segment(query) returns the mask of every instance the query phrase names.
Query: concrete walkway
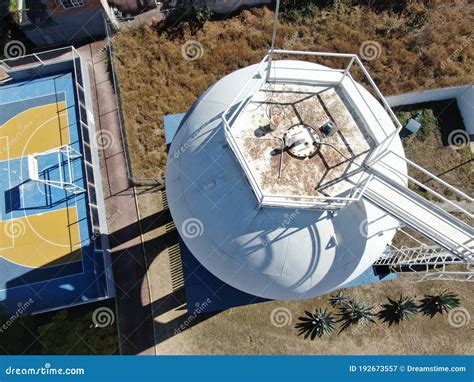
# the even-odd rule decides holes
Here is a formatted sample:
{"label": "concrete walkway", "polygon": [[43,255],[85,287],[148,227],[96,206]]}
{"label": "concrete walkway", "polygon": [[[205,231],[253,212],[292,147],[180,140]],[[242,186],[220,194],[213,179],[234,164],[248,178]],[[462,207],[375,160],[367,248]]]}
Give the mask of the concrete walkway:
{"label": "concrete walkway", "polygon": [[89,62],[89,70],[94,107],[94,115],[100,150],[103,183],[112,257],[113,270],[117,294],[116,299],[118,328],[121,354],[155,354],[150,295],[148,282],[146,277],[147,267],[139,226],[139,218],[136,202],[134,188],[129,187],[126,158],[121,138],[115,95],[107,60],[108,55],[99,52],[105,47],[105,41],[100,41],[78,48],[79,53]]}

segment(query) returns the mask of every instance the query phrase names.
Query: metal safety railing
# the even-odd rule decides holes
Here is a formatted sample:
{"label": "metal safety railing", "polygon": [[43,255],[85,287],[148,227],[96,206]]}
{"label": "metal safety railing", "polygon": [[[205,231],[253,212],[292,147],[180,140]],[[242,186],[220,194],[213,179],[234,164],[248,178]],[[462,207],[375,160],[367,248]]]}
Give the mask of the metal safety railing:
{"label": "metal safety railing", "polygon": [[[409,181],[415,184],[427,192],[440,199],[455,208],[454,209],[470,218],[474,218],[474,214],[469,210],[463,207],[459,202],[459,200],[465,200],[469,205],[473,206],[474,199],[470,196],[438,177],[414,162],[390,150],[384,152],[379,161],[379,165],[385,169],[391,172],[396,176],[405,181]],[[391,162],[388,158],[391,156],[396,157],[398,161],[403,161],[408,167],[412,167],[421,172],[429,177],[428,181],[433,182],[437,182],[448,189],[456,195],[457,200],[453,200],[449,199],[433,189],[426,184],[427,182],[423,183],[417,179],[397,169],[389,164]]]}
{"label": "metal safety railing", "polygon": [[395,181],[390,177],[376,169],[374,172],[374,180],[369,186],[364,194],[364,197],[388,213],[434,242],[441,246],[464,261],[471,261],[474,253],[474,240],[473,236],[474,230],[467,224],[434,205],[424,198],[400,183]]}
{"label": "metal safety railing", "polygon": [[[359,57],[355,54],[320,52],[290,51],[291,50],[275,50],[273,54],[294,55],[315,57],[336,58],[350,59],[348,63],[344,69],[329,69],[325,68],[315,69],[311,69],[317,71],[328,71],[336,73],[341,73],[340,79],[332,82],[337,84],[348,86],[349,82],[352,88],[359,96],[357,100],[352,97],[348,91],[347,94],[352,105],[357,110],[362,108],[372,116],[372,120],[368,120],[363,113],[359,115],[363,121],[373,129],[373,124],[376,123],[381,131],[386,135],[381,141],[379,137],[374,137],[378,145],[364,161],[368,164],[373,164],[379,159],[379,155],[383,152],[385,148],[389,147],[393,140],[401,130],[402,126],[383,95],[373,80],[365,67]],[[389,132],[386,131],[387,126],[382,124],[379,117],[375,114],[367,99],[367,94],[363,94],[361,90],[362,85],[356,82],[351,73],[354,64],[361,70],[371,89],[375,94],[377,100],[388,114],[393,125]],[[269,79],[276,80],[270,74]],[[271,71],[271,67],[266,69]]]}
{"label": "metal safety railing", "polygon": [[38,53],[34,53],[18,57],[0,60],[0,65],[7,73],[18,70],[31,69],[36,69],[52,63],[56,64],[58,63],[71,61],[74,57],[74,52],[78,53],[73,46],[69,46]]}
{"label": "metal safety railing", "polygon": [[[259,204],[263,206],[286,206],[291,205],[305,207],[315,207],[319,208],[324,205],[341,206],[351,202],[360,200],[369,181],[368,177],[360,177],[360,184],[355,184],[348,196],[311,196],[297,197],[289,195],[275,195],[265,194],[252,172],[233,134],[232,127],[234,122],[251,101],[253,95],[258,91],[268,82],[302,82],[299,78],[285,77],[287,69],[290,76],[295,68],[286,68],[280,63],[277,67],[269,64],[270,53],[274,55],[282,54],[342,58],[350,60],[344,70],[319,66],[308,68],[300,68],[304,71],[325,72],[330,76],[324,80],[324,84],[338,86],[352,83],[356,93],[371,113],[374,123],[379,123],[379,129],[385,133],[383,139],[379,139],[378,146],[370,152],[361,165],[354,162],[363,172],[367,164],[378,160],[379,147],[387,148],[402,127],[381,93],[358,57],[354,54],[281,50],[274,50],[266,55],[223,113],[222,117],[226,139],[242,168],[251,186]],[[364,94],[353,78],[350,71],[354,62],[359,66],[373,88],[383,107],[388,113],[393,124],[389,132],[386,132],[387,127],[380,122],[380,118],[373,111],[366,98],[370,93]],[[356,110],[360,107],[361,100],[355,100],[349,97],[349,101]],[[373,123],[360,115],[361,119],[367,123]],[[309,81],[307,76],[304,81]]]}
{"label": "metal safety railing", "polygon": [[431,280],[474,282],[474,272],[473,263],[465,262],[439,246],[425,245],[424,244],[418,247],[403,247],[399,248],[392,245],[387,245],[383,255],[372,265],[376,274],[396,273],[409,281],[416,282]]}

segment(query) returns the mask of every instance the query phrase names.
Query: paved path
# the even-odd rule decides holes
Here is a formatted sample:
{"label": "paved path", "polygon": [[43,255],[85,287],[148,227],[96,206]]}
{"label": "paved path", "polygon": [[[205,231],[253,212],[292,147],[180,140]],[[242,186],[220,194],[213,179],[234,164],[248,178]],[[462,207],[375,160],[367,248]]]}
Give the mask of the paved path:
{"label": "paved path", "polygon": [[96,128],[103,138],[103,150],[101,150],[101,170],[103,178],[104,191],[112,256],[113,270],[117,292],[116,301],[121,354],[155,354],[153,327],[153,321],[148,281],[146,277],[147,266],[143,249],[138,221],[138,213],[135,200],[135,190],[129,187],[126,157],[124,153],[120,132],[114,91],[107,63],[107,53],[101,50],[106,46],[103,40],[78,48],[81,55],[91,62],[89,70],[94,108]]}

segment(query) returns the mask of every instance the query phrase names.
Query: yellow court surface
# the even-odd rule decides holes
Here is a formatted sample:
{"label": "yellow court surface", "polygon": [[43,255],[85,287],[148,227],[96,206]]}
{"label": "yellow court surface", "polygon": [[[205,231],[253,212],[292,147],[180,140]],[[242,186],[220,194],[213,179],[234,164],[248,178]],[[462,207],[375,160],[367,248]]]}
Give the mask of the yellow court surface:
{"label": "yellow court surface", "polygon": [[72,207],[44,213],[0,222],[0,252],[0,256],[14,263],[33,268],[62,264],[80,260],[80,237],[76,207]]}
{"label": "yellow court surface", "polygon": [[0,150],[0,161],[12,159],[50,150],[63,145],[69,144],[68,120],[66,106],[66,102],[61,101],[56,103],[41,106],[33,107],[16,115],[0,127],[0,139],[3,138],[2,143],[6,140],[8,145],[8,150]]}

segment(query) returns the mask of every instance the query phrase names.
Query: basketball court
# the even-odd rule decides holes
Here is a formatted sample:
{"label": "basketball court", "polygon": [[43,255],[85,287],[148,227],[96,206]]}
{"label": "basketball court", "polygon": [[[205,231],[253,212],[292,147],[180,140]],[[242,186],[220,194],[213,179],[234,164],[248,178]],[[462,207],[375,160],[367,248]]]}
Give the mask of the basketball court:
{"label": "basketball court", "polygon": [[52,306],[66,306],[99,297],[104,288],[95,284],[104,276],[103,259],[94,253],[97,246],[93,233],[89,201],[90,196],[88,191],[83,154],[83,141],[90,139],[79,118],[74,73],[66,71],[55,75],[14,82],[0,88],[0,298],[7,307],[31,297],[35,302],[34,310],[47,310]]}

